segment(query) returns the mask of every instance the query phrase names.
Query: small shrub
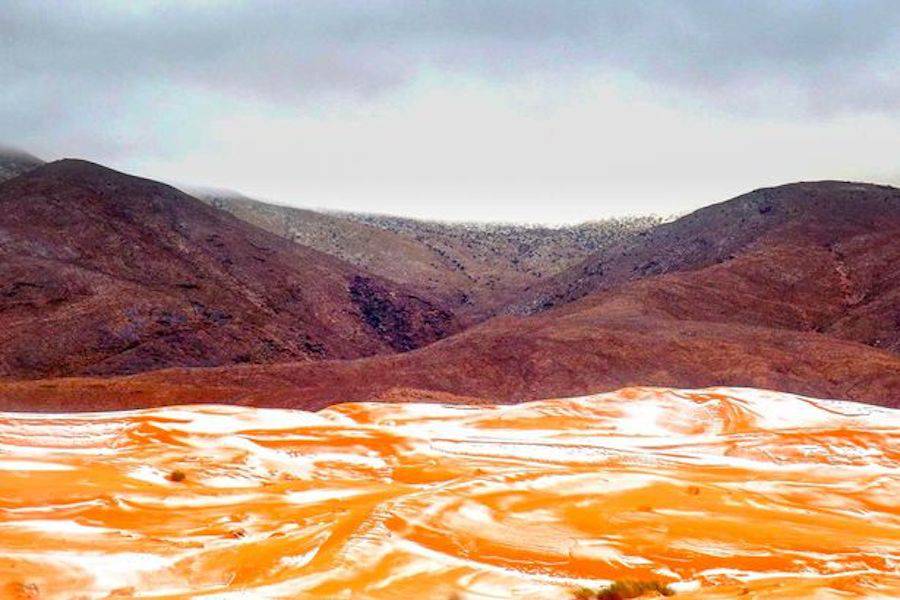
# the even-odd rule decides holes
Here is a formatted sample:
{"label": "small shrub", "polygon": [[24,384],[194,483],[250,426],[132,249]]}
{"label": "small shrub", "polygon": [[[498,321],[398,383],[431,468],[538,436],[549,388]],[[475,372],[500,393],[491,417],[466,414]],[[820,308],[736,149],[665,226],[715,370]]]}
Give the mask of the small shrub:
{"label": "small shrub", "polygon": [[167,477],[168,480],[174,482],[183,482],[186,478],[186,474],[182,471],[177,469],[172,471],[171,471]]}
{"label": "small shrub", "polygon": [[573,596],[574,600],[627,600],[641,597],[647,594],[663,596],[673,596],[674,592],[670,587],[658,581],[618,580],[607,587],[595,592],[587,588],[582,588],[574,592]]}

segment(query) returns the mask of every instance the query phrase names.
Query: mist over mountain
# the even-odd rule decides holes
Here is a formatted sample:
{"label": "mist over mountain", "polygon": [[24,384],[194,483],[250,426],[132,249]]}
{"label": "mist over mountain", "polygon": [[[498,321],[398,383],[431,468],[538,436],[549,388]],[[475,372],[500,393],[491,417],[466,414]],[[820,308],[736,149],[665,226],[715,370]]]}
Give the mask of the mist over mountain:
{"label": "mist over mountain", "polygon": [[0,145],[0,183],[27,172],[43,164],[42,160],[26,152],[10,147]]}

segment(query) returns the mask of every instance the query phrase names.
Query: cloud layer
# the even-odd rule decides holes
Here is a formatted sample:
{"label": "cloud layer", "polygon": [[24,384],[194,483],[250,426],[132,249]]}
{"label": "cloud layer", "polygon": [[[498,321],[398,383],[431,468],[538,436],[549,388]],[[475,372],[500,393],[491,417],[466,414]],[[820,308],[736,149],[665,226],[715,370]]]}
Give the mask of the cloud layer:
{"label": "cloud layer", "polygon": [[[583,180],[591,175],[563,168],[591,147],[574,141],[566,129],[580,126],[600,134],[605,126],[665,115],[665,126],[646,143],[668,149],[673,143],[666,135],[691,135],[675,125],[682,120],[703,127],[808,130],[815,137],[855,120],[878,128],[900,124],[900,5],[893,1],[813,2],[625,2],[512,0],[405,2],[383,0],[227,3],[203,2],[106,3],[93,1],[34,2],[7,0],[0,14],[0,128],[6,141],[48,156],[83,155],[130,168],[162,170],[154,175],[198,179],[222,185],[247,184],[287,201],[335,203],[372,208],[398,194],[432,192],[437,199],[467,192],[445,183],[471,177],[477,182],[468,196],[520,196],[522,190],[502,183],[533,162],[547,169],[545,179],[522,173],[531,185],[561,190],[559,197],[606,196],[613,191]],[[316,185],[262,184],[274,175],[254,157],[282,166],[284,152],[296,152],[306,163],[296,172]],[[467,147],[487,164],[485,170],[465,171]],[[853,165],[863,174],[881,175],[882,165]],[[429,139],[453,145],[449,153],[429,148]],[[529,161],[515,160],[523,145],[533,146]],[[434,161],[412,160],[417,153],[434,154]],[[380,189],[375,167],[388,170]],[[682,139],[690,152],[709,152]],[[406,171],[386,167],[412,161]],[[634,160],[618,162],[644,167],[637,153]],[[250,175],[237,177],[233,169],[242,166]],[[466,130],[472,138],[453,140]],[[216,161],[228,166],[217,175]],[[425,145],[416,151],[402,145]]]}

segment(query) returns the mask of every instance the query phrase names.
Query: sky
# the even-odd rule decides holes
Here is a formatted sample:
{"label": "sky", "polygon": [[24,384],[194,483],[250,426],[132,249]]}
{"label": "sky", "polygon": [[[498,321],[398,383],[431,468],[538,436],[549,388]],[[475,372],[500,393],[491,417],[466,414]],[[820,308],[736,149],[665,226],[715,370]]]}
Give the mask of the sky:
{"label": "sky", "polygon": [[403,2],[394,0],[257,2],[170,1],[137,2],[0,0],[0,141],[45,158],[83,157],[124,171],[179,184],[234,189],[250,196],[288,205],[396,214],[433,219],[562,223],[636,214],[678,214],[758,188],[799,180],[848,179],[900,185],[900,1],[600,1],[464,0]]}

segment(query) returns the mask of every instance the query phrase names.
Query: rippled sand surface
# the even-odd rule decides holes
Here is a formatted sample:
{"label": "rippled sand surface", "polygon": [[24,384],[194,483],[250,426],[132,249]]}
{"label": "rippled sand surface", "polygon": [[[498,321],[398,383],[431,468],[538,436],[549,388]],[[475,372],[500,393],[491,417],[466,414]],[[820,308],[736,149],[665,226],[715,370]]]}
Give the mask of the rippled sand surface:
{"label": "rippled sand surface", "polygon": [[598,588],[617,578],[671,582],[679,597],[756,597],[789,598],[900,597],[900,411],[751,390],[721,389],[698,391],[634,389],[588,397],[491,408],[424,404],[344,404],[317,413],[214,406],[194,406],[121,413],[50,415],[0,414],[0,597],[5,598],[416,598],[568,598],[580,585]]}

